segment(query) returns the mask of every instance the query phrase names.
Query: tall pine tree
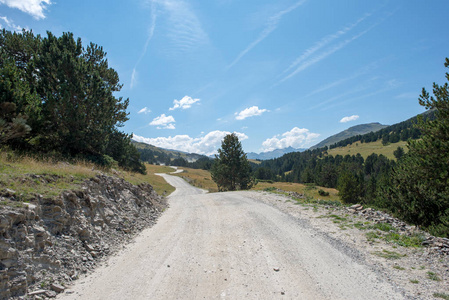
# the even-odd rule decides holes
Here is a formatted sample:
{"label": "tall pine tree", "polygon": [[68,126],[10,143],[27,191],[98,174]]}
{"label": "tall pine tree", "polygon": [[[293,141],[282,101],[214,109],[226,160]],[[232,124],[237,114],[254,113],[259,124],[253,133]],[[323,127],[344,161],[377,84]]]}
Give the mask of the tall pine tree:
{"label": "tall pine tree", "polygon": [[222,142],[221,148],[219,149],[211,170],[212,178],[218,187],[219,191],[230,191],[250,189],[252,187],[253,183],[251,176],[251,168],[246,156],[242,148],[242,146],[236,134],[233,133],[226,136]]}

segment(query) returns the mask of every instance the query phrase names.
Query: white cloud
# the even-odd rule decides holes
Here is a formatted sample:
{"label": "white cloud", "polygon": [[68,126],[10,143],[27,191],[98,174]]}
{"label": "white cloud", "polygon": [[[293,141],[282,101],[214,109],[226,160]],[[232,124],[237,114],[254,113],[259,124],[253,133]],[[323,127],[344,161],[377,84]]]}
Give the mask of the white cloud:
{"label": "white cloud", "polygon": [[[0,16],[0,20],[4,21],[8,29],[11,29],[15,31],[21,31],[22,29],[22,27],[16,25],[10,20],[6,17],[2,16],[1,18]],[[2,29],[1,23],[0,25],[0,29]]]}
{"label": "white cloud", "polygon": [[146,107],[142,108],[142,109],[138,111],[138,114],[144,113],[145,114],[151,113],[151,110]]}
{"label": "white cloud", "polygon": [[161,129],[175,129],[175,125],[174,124],[172,124],[176,122],[173,116],[167,116],[164,114],[162,114],[162,115],[155,118],[153,120],[149,125],[155,126],[159,126],[156,128]]}
{"label": "white cloud", "polygon": [[278,24],[284,15],[289,13],[306,2],[306,0],[301,0],[284,10],[277,13],[269,18],[266,25],[265,29],[259,34],[259,37],[243,50],[231,64],[227,66],[227,69],[231,68],[234,65],[253,48],[261,42],[273,32],[277,28]]}
{"label": "white cloud", "polygon": [[237,121],[238,120],[244,120],[245,118],[262,115],[262,113],[270,111],[266,109],[259,109],[258,106],[252,106],[252,107],[244,109],[244,110],[238,113],[235,113]]}
{"label": "white cloud", "polygon": [[174,105],[173,107],[169,108],[169,110],[174,110],[179,108],[183,109],[187,109],[191,107],[194,103],[196,103],[200,101],[200,99],[194,99],[188,96],[184,96],[181,100],[176,100],[176,99],[173,101]]}
{"label": "white cloud", "polygon": [[[137,141],[147,143],[159,147],[169,149],[178,150],[186,152],[201,154],[206,155],[212,155],[217,153],[217,149],[221,146],[221,142],[226,135],[230,134],[230,132],[217,130],[210,132],[204,136],[196,138],[193,138],[187,135],[178,135],[171,137],[167,137],[147,138],[140,136],[134,134],[133,139]],[[236,134],[240,142],[249,138],[245,134],[236,132]]]}
{"label": "white cloud", "polygon": [[53,3],[49,0],[0,0],[0,3],[9,6],[9,7],[18,9],[32,16],[36,19],[44,19],[45,17],[44,10],[46,10],[48,5],[50,5]]}
{"label": "white cloud", "polygon": [[357,115],[351,115],[353,116],[348,116],[341,119],[340,122],[340,123],[344,123],[357,120],[358,118],[359,120],[359,116]]}
{"label": "white cloud", "polygon": [[289,147],[298,148],[302,148],[310,146],[310,144],[316,140],[320,135],[316,133],[311,133],[308,129],[295,127],[293,129],[280,135],[275,136],[272,138],[265,140],[262,144],[262,152],[272,151],[276,149],[283,149]]}

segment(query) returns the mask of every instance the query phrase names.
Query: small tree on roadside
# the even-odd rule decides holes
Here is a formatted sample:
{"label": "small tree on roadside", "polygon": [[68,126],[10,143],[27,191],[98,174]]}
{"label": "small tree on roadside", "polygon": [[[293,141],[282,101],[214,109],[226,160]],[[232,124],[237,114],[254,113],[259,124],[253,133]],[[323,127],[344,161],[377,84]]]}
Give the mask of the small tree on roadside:
{"label": "small tree on roadside", "polygon": [[251,189],[253,181],[250,175],[251,173],[251,168],[240,142],[236,134],[233,133],[228,135],[223,139],[221,147],[218,151],[218,155],[215,156],[215,160],[211,170],[212,178],[217,185],[219,191],[230,191]]}

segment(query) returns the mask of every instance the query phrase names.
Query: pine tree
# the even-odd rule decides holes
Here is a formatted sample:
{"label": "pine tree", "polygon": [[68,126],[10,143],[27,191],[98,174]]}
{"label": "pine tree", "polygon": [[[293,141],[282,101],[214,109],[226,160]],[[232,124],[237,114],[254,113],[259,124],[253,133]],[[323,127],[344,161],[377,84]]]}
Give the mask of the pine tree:
{"label": "pine tree", "polygon": [[253,181],[250,175],[251,173],[251,168],[249,163],[236,134],[233,133],[226,136],[222,142],[221,148],[219,149],[211,170],[212,178],[218,187],[219,191],[230,191],[250,189],[253,185]]}
{"label": "pine tree", "polygon": [[[408,145],[410,151],[399,162],[394,171],[391,192],[391,203],[395,212],[410,222],[428,227],[433,234],[449,237],[449,117],[449,87],[448,82],[441,86],[433,83],[433,97],[424,88],[418,102],[427,109],[435,110],[436,119],[431,121],[420,120],[417,127],[421,130],[422,136],[421,140],[410,141]],[[449,59],[446,57],[445,67],[449,67]],[[446,73],[446,78],[449,83],[449,73]]]}

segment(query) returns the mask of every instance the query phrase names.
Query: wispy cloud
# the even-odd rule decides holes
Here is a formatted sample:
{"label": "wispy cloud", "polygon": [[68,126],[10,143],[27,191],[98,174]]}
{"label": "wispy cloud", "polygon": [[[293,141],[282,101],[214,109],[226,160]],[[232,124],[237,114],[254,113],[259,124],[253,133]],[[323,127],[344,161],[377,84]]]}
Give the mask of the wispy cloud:
{"label": "wispy cloud", "polygon": [[[215,154],[220,146],[221,142],[225,136],[231,133],[227,131],[212,131],[201,137],[193,138],[188,135],[178,135],[171,137],[167,137],[147,138],[140,136],[134,134],[133,139],[137,141],[147,143],[159,147],[169,149],[179,150],[187,152],[207,155],[211,155]],[[241,142],[242,141],[248,139],[248,136],[243,133],[235,132]]]}
{"label": "wispy cloud", "polygon": [[[284,77],[275,84],[275,86],[289,79],[313,65],[320,62],[336,52],[344,48],[352,42],[358,39],[383,22],[387,18],[385,17],[380,20],[359,33],[354,35],[351,37],[339,42],[337,40],[355,28],[366,19],[372,15],[370,14],[366,14],[351,25],[347,26],[333,34],[326,36],[313,46],[309,48],[296,59],[281,75]],[[320,52],[321,48],[324,51]]]}
{"label": "wispy cloud", "polygon": [[[393,90],[400,86],[392,86],[388,84],[388,81],[385,85],[385,87],[381,88],[378,87],[373,91],[366,94],[361,95],[350,98],[344,97],[346,98],[344,101],[330,105],[326,105],[322,110],[326,110],[333,109],[338,106],[345,105],[346,105],[355,101],[357,101],[368,98],[373,98],[371,97]],[[372,79],[376,81],[377,78]]]}
{"label": "wispy cloud", "polygon": [[250,117],[262,115],[264,112],[268,112],[270,110],[264,109],[259,109],[258,106],[254,106],[247,108],[242,111],[238,113],[236,111],[235,115],[236,120],[243,120]]}
{"label": "wispy cloud", "polygon": [[353,115],[351,116],[343,117],[340,121],[340,123],[345,123],[357,120],[358,118],[359,120],[359,116],[357,115]]}
{"label": "wispy cloud", "polygon": [[167,116],[164,114],[163,114],[159,116],[153,119],[153,120],[149,125],[153,126],[157,126],[157,129],[175,129],[175,127],[174,123],[176,122],[173,116]]}
{"label": "wispy cloud", "polygon": [[328,84],[322,86],[306,95],[305,98],[309,97],[322,92],[344,84],[344,83],[357,78],[370,72],[377,67],[379,61],[375,61],[367,65],[361,69],[357,71],[348,77],[342,78]]}
{"label": "wispy cloud", "polygon": [[[22,27],[16,25],[10,20],[6,17],[1,16],[0,19],[1,20],[5,23],[7,28],[16,31],[21,31],[22,29]],[[0,29],[2,29],[2,25],[0,23]]]}
{"label": "wispy cloud", "polygon": [[174,110],[179,108],[184,110],[189,108],[194,104],[199,102],[201,100],[199,99],[194,99],[188,96],[184,96],[181,100],[176,100],[176,99],[173,101],[174,105],[173,107],[169,108],[169,110]]}
{"label": "wispy cloud", "polygon": [[290,65],[283,73],[287,73],[288,72],[304,61],[313,54],[329,44],[347,33],[371,15],[367,14],[360,18],[356,22],[345,27],[334,33],[324,37],[321,40],[311,47],[307,49],[292,63]]}
{"label": "wispy cloud", "polygon": [[309,110],[313,110],[324,106],[328,107],[330,102],[331,103],[339,99],[344,99],[351,95],[357,94],[368,89],[368,87],[364,85],[359,85],[361,86],[354,87],[350,89],[349,89],[342,93],[326,99],[326,100],[319,103],[309,108]]}
{"label": "wispy cloud", "polygon": [[418,90],[417,92],[408,92],[400,94],[395,97],[397,99],[416,99],[418,98],[420,94]]}
{"label": "wispy cloud", "polygon": [[9,6],[9,7],[18,9],[32,16],[37,20],[46,18],[45,17],[45,10],[53,3],[49,0],[0,0],[0,4],[3,4]]}
{"label": "wispy cloud", "polygon": [[204,30],[200,21],[188,3],[182,0],[155,0],[169,15],[169,31],[168,36],[171,38],[174,49],[181,52],[188,51],[194,48],[197,48],[207,43],[208,43],[208,36]]}
{"label": "wispy cloud", "polygon": [[277,27],[279,23],[283,16],[291,12],[306,2],[308,0],[301,0],[286,9],[279,12],[269,18],[263,31],[259,35],[257,39],[250,44],[236,57],[232,63],[227,66],[227,70],[231,68],[243,57],[252,49],[256,46],[272,33]]}
{"label": "wispy cloud", "polygon": [[306,60],[299,64],[295,70],[280,80],[278,83],[281,83],[287,80],[311,66],[319,62],[341,49],[345,47],[352,42],[356,40],[367,33],[370,30],[375,26],[371,26],[371,27],[354,36],[339,43],[326,51],[323,52],[307,60]]}
{"label": "wispy cloud", "polygon": [[156,25],[156,20],[157,16],[156,12],[155,1],[151,0],[150,5],[151,3],[150,10],[150,19],[151,17],[150,25],[147,38],[140,56],[135,65],[132,72],[130,85],[131,89],[134,87],[137,79],[137,68],[145,55],[147,51],[150,41],[153,37]]}

